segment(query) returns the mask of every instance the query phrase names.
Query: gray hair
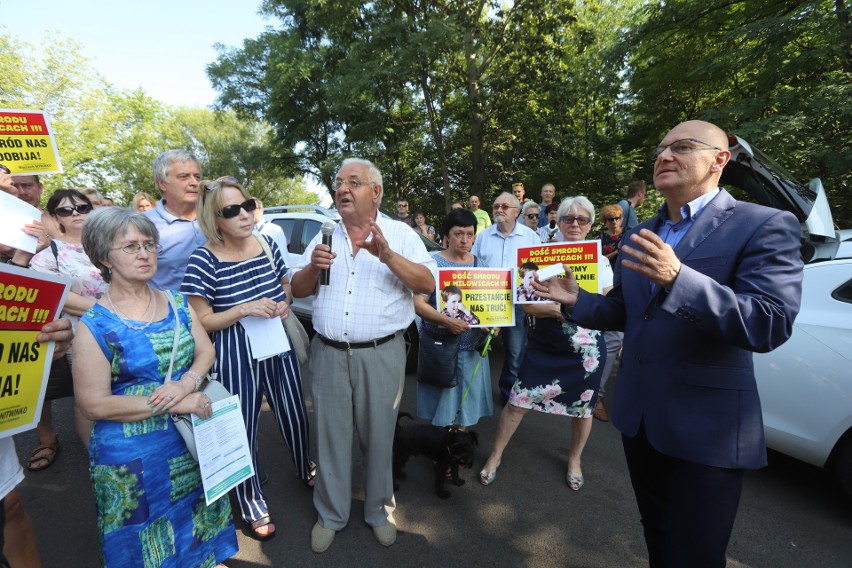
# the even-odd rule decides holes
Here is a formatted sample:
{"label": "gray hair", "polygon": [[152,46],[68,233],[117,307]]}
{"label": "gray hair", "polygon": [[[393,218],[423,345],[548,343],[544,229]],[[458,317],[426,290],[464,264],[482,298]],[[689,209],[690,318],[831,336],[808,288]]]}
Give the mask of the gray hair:
{"label": "gray hair", "polygon": [[502,192],[496,197],[494,201],[496,202],[496,200],[500,197],[505,196],[509,197],[511,201],[513,206],[516,208],[520,208],[520,201],[510,192]]}
{"label": "gray hair", "polygon": [[167,182],[168,169],[173,162],[195,162],[200,167],[198,160],[192,153],[184,149],[170,149],[159,154],[155,159],[152,165],[153,177],[155,188],[162,193],[160,189],[159,182]]}
{"label": "gray hair", "polygon": [[595,220],[595,209],[591,201],[584,196],[577,196],[573,197],[567,197],[563,199],[558,208],[557,215],[560,218],[568,214],[572,210],[576,210],[580,209],[584,211],[588,217],[590,217],[592,224]]}
{"label": "gray hair", "polygon": [[360,158],[346,158],[341,164],[340,168],[338,169],[336,177],[345,166],[351,164],[358,164],[364,166],[368,169],[370,180],[375,183],[380,187],[380,192],[378,198],[378,206],[380,206],[383,196],[383,178],[381,173],[375,164],[368,160]]}
{"label": "gray hair", "polygon": [[153,222],[142,213],[121,207],[107,207],[97,209],[88,215],[83,225],[81,239],[82,247],[94,266],[100,270],[104,282],[109,283],[111,279],[111,270],[102,263],[108,260],[117,237],[124,235],[130,226],[134,226],[138,231],[155,242],[159,244],[159,234]]}
{"label": "gray hair", "polygon": [[541,214],[541,206],[537,203],[534,201],[530,200],[524,204],[521,210],[521,215],[525,215],[529,209],[535,208],[539,210]]}

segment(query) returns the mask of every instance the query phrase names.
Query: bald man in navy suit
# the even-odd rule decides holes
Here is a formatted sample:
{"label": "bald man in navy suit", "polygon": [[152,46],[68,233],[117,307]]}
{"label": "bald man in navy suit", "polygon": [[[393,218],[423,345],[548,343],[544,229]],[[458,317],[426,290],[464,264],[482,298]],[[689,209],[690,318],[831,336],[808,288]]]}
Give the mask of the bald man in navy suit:
{"label": "bald man in navy suit", "polygon": [[628,233],[616,266],[616,286],[606,297],[581,291],[572,277],[547,281],[537,286],[540,296],[562,302],[564,316],[588,328],[625,331],[625,338],[611,420],[620,431],[652,567],[725,567],[727,547],[740,499],[744,471],[765,466],[767,461],[760,403],[754,376],[752,353],[770,351],[789,339],[800,304],[802,273],[799,223],[793,214],[739,201],[717,185],[730,156],[726,133],[711,123],[689,120],[669,131],[655,151],[654,184],[666,199],[656,216]]}

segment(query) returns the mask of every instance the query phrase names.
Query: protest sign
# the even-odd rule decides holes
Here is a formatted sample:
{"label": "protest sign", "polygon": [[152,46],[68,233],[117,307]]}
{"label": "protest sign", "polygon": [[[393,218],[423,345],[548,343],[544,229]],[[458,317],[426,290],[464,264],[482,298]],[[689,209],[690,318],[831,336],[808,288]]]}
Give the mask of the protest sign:
{"label": "protest sign", "polygon": [[532,247],[523,247],[518,249],[518,267],[516,272],[514,292],[516,304],[525,304],[546,301],[536,295],[530,283],[538,269],[555,264],[564,264],[570,267],[580,287],[585,290],[594,293],[601,293],[599,274],[599,260],[602,258],[600,240],[588,241],[565,242],[548,244]]}
{"label": "protest sign", "polygon": [[472,327],[498,327],[514,325],[514,312],[512,298],[512,269],[472,268],[441,268],[437,274],[437,310],[448,316],[466,320]]}
{"label": "protest sign", "polygon": [[51,275],[0,264],[0,437],[5,437],[34,428],[39,421],[54,348],[52,341],[45,344],[35,341],[40,329],[47,323],[55,320],[61,312],[70,284],[67,280]]}
{"label": "protest sign", "polygon": [[0,163],[7,167],[12,174],[38,175],[62,172],[58,149],[47,115],[44,111],[32,110],[0,109]]}

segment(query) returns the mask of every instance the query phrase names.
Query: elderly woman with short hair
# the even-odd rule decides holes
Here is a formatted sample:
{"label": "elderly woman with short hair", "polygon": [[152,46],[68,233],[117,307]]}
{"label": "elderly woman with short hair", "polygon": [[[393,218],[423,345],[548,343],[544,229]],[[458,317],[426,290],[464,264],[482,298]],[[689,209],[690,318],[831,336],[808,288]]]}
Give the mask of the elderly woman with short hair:
{"label": "elderly woman with short hair", "polygon": [[538,234],[538,225],[541,214],[542,214],[540,205],[533,201],[528,201],[521,207],[520,218],[524,224]]}
{"label": "elderly woman with short hair", "polygon": [[[572,432],[565,483],[574,491],[578,491],[585,483],[581,468],[581,457],[592,427],[592,414],[599,388],[606,351],[603,332],[586,329],[563,321],[559,303],[539,303],[523,305],[524,312],[534,317],[518,379],[513,386],[508,403],[502,411],[492,450],[480,474],[480,482],[487,486],[493,484],[505,449],[525,414],[531,409],[547,413],[572,417]],[[564,199],[558,208],[558,225],[564,242],[585,241],[594,221],[594,208],[587,198],[578,196]],[[598,273],[604,295],[611,290],[613,277],[609,262],[605,257],[600,257]]]}
{"label": "elderly woman with short hair", "polygon": [[[213,370],[227,389],[239,395],[255,471],[259,471],[257,434],[262,402],[265,394],[282,435],[287,443],[299,477],[312,488],[316,469],[309,455],[308,423],[298,360],[293,350],[261,360],[254,358],[246,330],[240,322],[246,317],[283,319],[290,316],[287,270],[281,251],[271,239],[254,233],[254,212],[258,204],[233,177],[224,177],[203,186],[204,190],[196,205],[196,217],[208,242],[191,254],[182,286],[206,331],[212,335],[217,355]],[[273,538],[275,531],[259,479],[256,475],[236,487],[236,494],[244,521],[250,524],[252,537],[261,541]]]}
{"label": "elderly woman with short hair", "polygon": [[[158,236],[155,226],[143,214],[111,206],[91,213],[83,225],[82,246],[109,286],[97,303],[82,316],[73,345],[76,360],[86,363],[73,365],[76,401],[81,413],[94,422],[89,443],[90,471],[96,505],[103,566],[211,566],[233,556],[238,550],[228,499],[221,499],[207,506],[199,470],[169,415],[173,413],[194,413],[205,418],[211,415],[211,399],[196,389],[216,357],[211,343],[183,294],[157,291],[148,284],[157,270]],[[174,353],[172,380],[164,380]],[[178,348],[173,350],[175,331],[179,333]]]}

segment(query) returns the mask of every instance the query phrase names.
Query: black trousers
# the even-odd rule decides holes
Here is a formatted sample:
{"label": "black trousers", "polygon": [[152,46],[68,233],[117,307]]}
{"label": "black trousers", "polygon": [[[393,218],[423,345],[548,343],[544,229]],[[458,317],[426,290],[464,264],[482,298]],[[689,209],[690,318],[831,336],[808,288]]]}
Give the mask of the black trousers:
{"label": "black trousers", "polygon": [[642,522],[651,568],[724,568],[726,564],[726,551],[736,515],[742,489],[744,470],[722,468],[693,463],[662,454],[653,448],[647,439],[643,425],[635,438],[622,435],[622,440],[628,467]]}

